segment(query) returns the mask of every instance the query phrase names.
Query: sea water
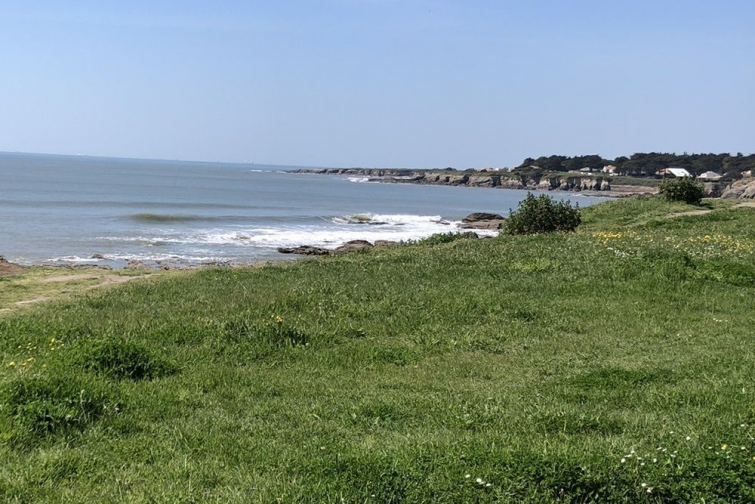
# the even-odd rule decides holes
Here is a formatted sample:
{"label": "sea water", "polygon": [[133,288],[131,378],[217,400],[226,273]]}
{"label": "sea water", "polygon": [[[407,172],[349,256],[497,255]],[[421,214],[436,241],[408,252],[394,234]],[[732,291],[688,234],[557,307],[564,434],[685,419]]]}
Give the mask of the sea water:
{"label": "sea water", "polygon": [[[0,153],[0,255],[20,264],[81,263],[122,266],[131,259],[149,262],[163,261],[185,264],[225,261],[241,263],[284,258],[276,248],[308,244],[332,249],[349,240],[415,240],[437,233],[456,231],[458,222],[469,213],[480,211],[505,214],[527,195],[527,191],[401,184],[369,183],[367,178],[286,173],[291,167],[238,164],[4,153]],[[569,198],[584,207],[603,199],[553,192],[555,198]]]}

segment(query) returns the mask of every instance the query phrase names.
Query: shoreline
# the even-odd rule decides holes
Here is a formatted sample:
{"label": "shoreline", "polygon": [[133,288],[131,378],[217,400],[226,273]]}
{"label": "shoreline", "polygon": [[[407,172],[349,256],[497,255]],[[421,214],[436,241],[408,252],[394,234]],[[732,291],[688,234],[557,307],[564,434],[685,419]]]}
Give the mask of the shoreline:
{"label": "shoreline", "polygon": [[335,168],[331,169],[299,169],[285,171],[294,174],[332,175],[345,177],[354,176],[367,178],[362,182],[381,183],[401,183],[421,185],[432,185],[479,188],[571,192],[592,197],[621,198],[642,195],[654,195],[659,191],[656,187],[626,184],[611,184],[610,177],[601,176],[569,175],[570,174],[538,177],[531,177],[523,175],[513,177],[494,172],[461,172],[454,170],[426,170],[363,168]]}

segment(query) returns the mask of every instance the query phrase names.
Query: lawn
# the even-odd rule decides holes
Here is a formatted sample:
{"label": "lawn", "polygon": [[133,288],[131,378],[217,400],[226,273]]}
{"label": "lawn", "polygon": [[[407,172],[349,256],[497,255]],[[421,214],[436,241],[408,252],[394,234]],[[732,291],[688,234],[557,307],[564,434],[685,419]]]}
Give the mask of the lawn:
{"label": "lawn", "polygon": [[41,303],[0,317],[0,500],[7,502],[132,502],[154,503],[391,502],[680,502],[755,502],[755,306],[755,210],[711,201],[708,214],[668,216],[696,209],[651,198],[634,198],[583,209],[584,224],[573,234],[466,239],[437,238],[414,244],[257,268],[185,272]]}

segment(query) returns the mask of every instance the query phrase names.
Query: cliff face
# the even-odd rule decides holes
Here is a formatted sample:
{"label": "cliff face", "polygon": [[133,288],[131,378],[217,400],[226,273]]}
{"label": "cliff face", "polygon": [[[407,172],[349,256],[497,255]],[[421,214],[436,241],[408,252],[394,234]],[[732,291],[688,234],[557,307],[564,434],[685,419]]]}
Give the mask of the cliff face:
{"label": "cliff face", "polygon": [[559,176],[538,179],[524,176],[509,176],[494,174],[473,174],[453,172],[446,173],[440,172],[426,172],[397,169],[367,169],[353,168],[351,169],[341,169],[297,170],[293,173],[308,173],[338,175],[353,175],[370,177],[372,181],[394,183],[410,183],[428,185],[435,185],[522,189],[548,191],[552,190],[573,191],[611,191],[609,179],[599,177]]}

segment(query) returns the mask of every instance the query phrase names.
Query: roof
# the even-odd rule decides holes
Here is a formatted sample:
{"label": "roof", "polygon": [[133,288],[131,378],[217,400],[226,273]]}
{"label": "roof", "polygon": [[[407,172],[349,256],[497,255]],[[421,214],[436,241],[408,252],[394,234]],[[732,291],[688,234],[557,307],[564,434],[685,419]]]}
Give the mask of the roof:
{"label": "roof", "polygon": [[708,171],[696,177],[699,179],[715,179],[715,180],[719,179],[723,176],[713,171]]}
{"label": "roof", "polygon": [[665,170],[666,173],[670,173],[676,177],[692,177],[692,176],[686,169],[682,168],[674,168],[670,167]]}

